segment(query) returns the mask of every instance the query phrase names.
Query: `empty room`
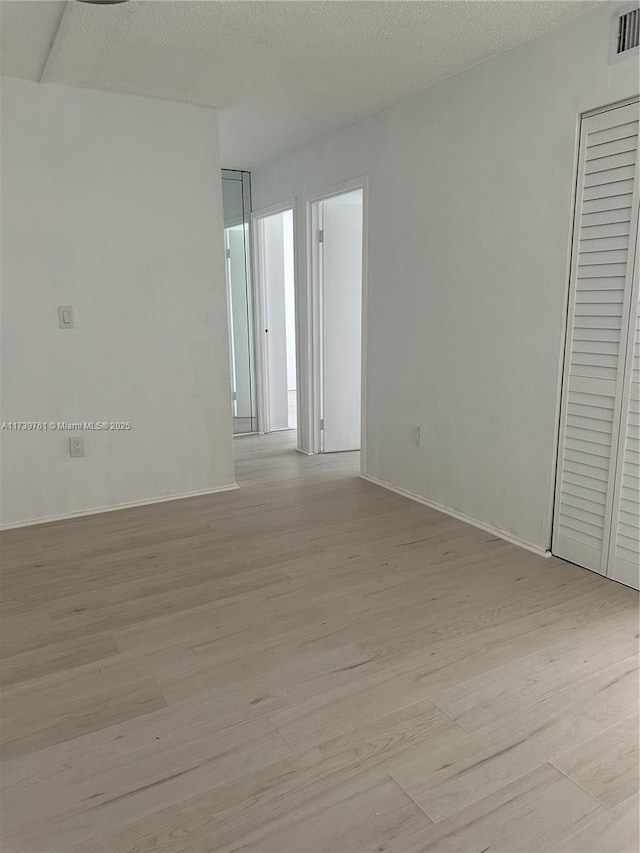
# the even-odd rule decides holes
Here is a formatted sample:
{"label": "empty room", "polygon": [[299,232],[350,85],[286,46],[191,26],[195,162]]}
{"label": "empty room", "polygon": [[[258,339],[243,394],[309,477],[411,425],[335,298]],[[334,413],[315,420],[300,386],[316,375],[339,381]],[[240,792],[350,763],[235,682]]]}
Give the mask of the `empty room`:
{"label": "empty room", "polygon": [[631,0],[0,0],[1,84],[0,851],[19,853],[637,853],[639,834],[640,341],[639,218],[640,6]]}

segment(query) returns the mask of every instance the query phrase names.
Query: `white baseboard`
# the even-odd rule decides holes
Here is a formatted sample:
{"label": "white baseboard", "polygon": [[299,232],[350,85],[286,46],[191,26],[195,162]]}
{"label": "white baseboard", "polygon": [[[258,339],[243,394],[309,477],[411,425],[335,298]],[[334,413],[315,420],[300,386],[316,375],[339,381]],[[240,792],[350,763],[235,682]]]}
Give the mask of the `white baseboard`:
{"label": "white baseboard", "polygon": [[172,494],[155,498],[109,505],[80,511],[47,516],[2,524],[0,524],[0,530],[6,530],[48,523],[121,510],[177,500],[220,493],[238,489],[238,485],[234,483],[225,486],[189,492]]}
{"label": "white baseboard", "polygon": [[385,481],[364,473],[360,473],[359,477],[374,484],[429,507],[496,536],[510,543],[523,548],[543,557],[551,557],[551,552],[483,522],[477,520],[460,512],[449,508],[404,489],[395,486]]}
{"label": "white baseboard", "polygon": [[309,456],[318,455],[303,449],[299,447],[295,447],[296,451],[303,454],[304,455]]}

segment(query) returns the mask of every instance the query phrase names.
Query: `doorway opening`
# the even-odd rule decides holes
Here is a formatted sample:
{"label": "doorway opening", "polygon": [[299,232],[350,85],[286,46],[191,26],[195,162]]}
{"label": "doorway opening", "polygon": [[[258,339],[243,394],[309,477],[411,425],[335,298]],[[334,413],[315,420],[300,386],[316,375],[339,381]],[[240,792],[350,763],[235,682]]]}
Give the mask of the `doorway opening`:
{"label": "doorway opening", "polygon": [[315,452],[326,453],[362,450],[363,370],[363,329],[364,182],[312,200],[310,214],[312,257],[311,296],[315,319],[313,324],[314,354],[313,376],[315,421],[313,441]]}
{"label": "doorway opening", "polygon": [[294,236],[294,211],[292,205],[254,215],[254,236],[255,240],[257,289],[260,301],[261,335],[262,343],[260,350],[262,369],[261,431],[268,432],[297,429],[298,417],[298,370],[297,359]]}

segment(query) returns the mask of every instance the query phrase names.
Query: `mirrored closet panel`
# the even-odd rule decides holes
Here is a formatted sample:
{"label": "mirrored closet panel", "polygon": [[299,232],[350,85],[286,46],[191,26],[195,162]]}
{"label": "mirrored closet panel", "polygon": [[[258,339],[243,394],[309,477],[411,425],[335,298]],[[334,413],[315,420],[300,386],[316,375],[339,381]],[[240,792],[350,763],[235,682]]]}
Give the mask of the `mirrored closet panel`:
{"label": "mirrored closet panel", "polygon": [[233,425],[234,434],[257,432],[255,359],[250,251],[250,216],[251,206],[250,173],[232,170],[222,170],[224,237],[228,299]]}

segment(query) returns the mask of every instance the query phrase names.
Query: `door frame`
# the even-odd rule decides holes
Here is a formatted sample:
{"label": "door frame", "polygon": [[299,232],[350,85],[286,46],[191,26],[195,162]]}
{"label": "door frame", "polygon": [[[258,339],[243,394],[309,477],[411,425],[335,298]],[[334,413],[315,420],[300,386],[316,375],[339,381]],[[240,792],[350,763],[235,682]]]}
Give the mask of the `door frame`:
{"label": "door frame", "polygon": [[315,454],[322,452],[321,420],[322,402],[322,338],[321,269],[318,234],[319,228],[319,206],[322,201],[360,189],[363,197],[362,224],[362,302],[361,325],[361,414],[360,467],[362,473],[366,473],[366,439],[367,351],[368,261],[369,187],[367,175],[362,175],[308,195],[304,197],[307,267],[307,328],[308,400],[307,398],[309,431],[308,442],[309,452]]}
{"label": "door frame", "polygon": [[[256,357],[256,372],[258,432],[272,433],[269,400],[269,358],[267,334],[267,294],[264,270],[264,246],[261,237],[260,221],[276,214],[292,211],[293,229],[293,255],[295,320],[296,340],[296,369],[299,374],[300,360],[300,316],[298,292],[297,243],[297,200],[293,198],[251,212],[251,233],[254,289]],[[296,392],[298,411],[300,403],[300,389],[298,380]]]}

